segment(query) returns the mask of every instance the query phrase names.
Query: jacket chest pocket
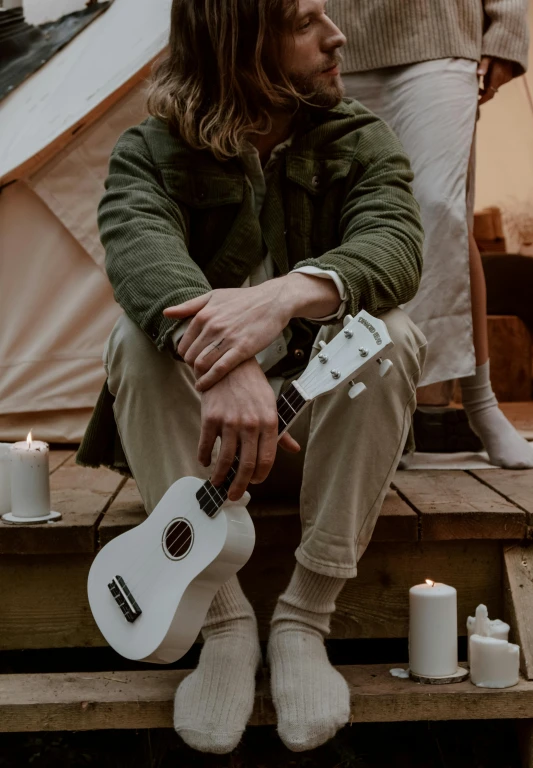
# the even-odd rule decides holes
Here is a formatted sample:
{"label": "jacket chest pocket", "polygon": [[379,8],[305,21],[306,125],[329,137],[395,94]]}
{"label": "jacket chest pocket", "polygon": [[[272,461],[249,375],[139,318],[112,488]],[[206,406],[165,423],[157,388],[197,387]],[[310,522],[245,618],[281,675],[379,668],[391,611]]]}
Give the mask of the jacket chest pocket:
{"label": "jacket chest pocket", "polygon": [[244,193],[244,178],[232,175],[207,173],[199,169],[180,169],[164,167],[159,169],[163,186],[170,197],[177,202],[184,213],[188,224],[187,243],[189,253],[195,262],[202,266],[208,263],[224,242],[242,205]]}
{"label": "jacket chest pocket", "polygon": [[352,158],[329,158],[325,160],[316,160],[297,155],[287,157],[286,173],[289,184],[289,193],[287,203],[290,210],[289,249],[291,265],[301,260],[317,257],[340,244],[339,217],[346,190],[346,179],[352,166]]}

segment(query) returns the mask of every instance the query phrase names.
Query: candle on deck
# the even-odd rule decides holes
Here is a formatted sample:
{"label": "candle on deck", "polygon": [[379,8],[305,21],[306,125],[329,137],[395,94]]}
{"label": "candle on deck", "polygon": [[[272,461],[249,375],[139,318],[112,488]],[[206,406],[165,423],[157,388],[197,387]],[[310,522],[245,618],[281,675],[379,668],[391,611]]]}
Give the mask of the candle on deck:
{"label": "candle on deck", "polygon": [[506,688],[517,684],[519,679],[519,646],[508,642],[506,640],[472,634],[470,638],[470,674],[471,680],[477,687],[496,688]]}
{"label": "candle on deck", "polygon": [[17,442],[12,445],[10,451],[11,487],[11,515],[17,518],[37,518],[49,516],[51,504],[50,497],[49,470],[49,446],[45,442],[33,440],[30,432],[26,441]]}
{"label": "candle on deck", "polygon": [[457,674],[458,668],[457,623],[457,593],[454,587],[432,581],[428,579],[425,583],[410,588],[409,657],[409,665],[411,672],[421,676],[432,677],[444,677]]}
{"label": "candle on deck", "polygon": [[11,443],[0,443],[0,515],[2,515],[10,512],[11,506],[10,471],[10,455]]}

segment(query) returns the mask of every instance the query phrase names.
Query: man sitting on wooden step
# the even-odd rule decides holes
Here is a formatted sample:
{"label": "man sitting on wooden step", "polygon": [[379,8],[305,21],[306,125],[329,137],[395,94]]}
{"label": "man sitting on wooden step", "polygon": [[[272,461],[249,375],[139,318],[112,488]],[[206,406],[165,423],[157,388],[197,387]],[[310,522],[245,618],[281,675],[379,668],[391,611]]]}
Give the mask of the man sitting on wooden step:
{"label": "man sitting on wooden step", "polygon": [[[107,342],[104,360],[108,377],[77,457],[79,464],[108,466],[134,476],[149,514],[174,481],[190,474],[222,483],[237,451],[240,467],[228,495],[238,500],[250,484],[263,483],[275,461],[301,489],[302,536],[293,577],[274,611],[267,654],[280,737],[294,751],[314,748],[331,738],[350,718],[349,687],[329,662],[324,644],[336,599],[346,580],[355,576],[409,433],[425,349],[425,338],[398,306],[414,296],[420,280],[422,232],[408,159],[388,126],[355,101],[343,100],[339,68],[344,35],[327,17],[325,0],[173,0],[169,51],[155,74],[148,101],[151,118],[124,133],[114,149],[99,218],[107,272],[124,314],[117,322]],[[235,577],[216,593],[203,629],[204,643],[198,668],[179,685],[175,701],[175,728],[188,744],[205,752],[228,753],[238,744],[253,708],[256,672],[261,660],[256,618]],[[290,453],[305,447],[301,476],[294,456],[277,456],[276,394],[307,365],[312,346],[337,334],[343,317],[363,309],[383,317],[394,343],[392,375],[379,387],[378,365],[365,378],[370,391],[354,404],[343,389],[312,404],[279,443]],[[221,445],[214,468],[209,464],[217,437]]]}

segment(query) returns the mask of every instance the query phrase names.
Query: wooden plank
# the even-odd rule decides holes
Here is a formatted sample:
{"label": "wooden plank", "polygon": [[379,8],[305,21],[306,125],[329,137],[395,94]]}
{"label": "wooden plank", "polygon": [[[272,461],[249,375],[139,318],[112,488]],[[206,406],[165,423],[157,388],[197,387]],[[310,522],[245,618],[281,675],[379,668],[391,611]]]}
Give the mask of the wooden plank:
{"label": "wooden plank", "polygon": [[[26,674],[4,675],[0,677],[0,730],[4,732],[166,728],[172,728],[172,709],[175,690],[190,670],[155,670],[151,671],[51,674]],[[478,688],[469,682],[438,686],[425,686],[389,676],[390,665],[337,666],[349,684],[351,693],[351,723],[447,720],[515,719],[528,718],[533,710],[533,682],[522,680],[512,688],[500,690]],[[267,674],[264,670],[256,691],[256,699],[250,725],[269,725],[277,722],[268,684]]]}
{"label": "wooden plank", "polygon": [[393,490],[389,490],[384,501],[382,509],[377,521],[372,537],[372,541],[416,541],[418,538],[418,532],[419,522],[417,514],[400,497],[397,492]]}
{"label": "wooden plank", "polygon": [[74,455],[75,451],[69,450],[55,449],[50,451],[49,458],[50,475],[54,472],[61,466],[67,462]]}
{"label": "wooden plank", "polygon": [[533,469],[525,470],[493,469],[495,470],[471,470],[471,473],[509,501],[524,510],[527,514],[527,521],[528,525],[533,525]]}
{"label": "wooden plank", "polygon": [[52,509],[62,513],[62,518],[56,522],[33,525],[13,525],[2,521],[0,525],[0,553],[19,554],[86,552],[94,552],[96,544],[96,527],[106,507],[124,483],[126,479],[116,473],[104,468],[94,469],[77,466],[73,456],[50,476]]}
{"label": "wooden plank", "polygon": [[520,645],[521,663],[521,670],[526,679],[533,680],[533,549],[529,547],[513,546],[505,549],[504,555],[505,595],[505,616],[512,629],[512,640]]}
{"label": "wooden plank", "polygon": [[[143,522],[146,516],[143,503],[134,480],[129,479],[125,484],[105,514],[99,526],[99,542],[102,547],[114,537]],[[418,537],[418,516],[398,495],[395,491],[390,490],[387,494],[373,536],[373,541],[416,541]],[[282,529],[285,524],[279,519],[293,516],[299,520],[299,508],[297,503],[289,504],[271,500],[251,501],[249,511],[254,520],[267,518]]]}
{"label": "wooden plank", "polygon": [[134,479],[127,479],[125,483],[103,517],[98,528],[98,536],[99,546],[102,547],[112,539],[143,522],[147,518],[143,503]]}
{"label": "wooden plank", "polygon": [[[489,540],[464,542],[400,542],[393,545],[381,542],[372,542],[360,562],[358,577],[348,581],[337,601],[337,609],[332,622],[331,638],[400,638],[408,635],[408,590],[414,584],[422,582],[426,577],[454,585],[458,591],[459,635],[466,634],[466,620],[480,602],[487,604],[491,616],[503,616],[501,543]],[[28,648],[93,647],[106,645],[92,618],[87,599],[86,582],[93,554],[4,555],[0,559],[0,589],[3,595],[0,628],[0,650]],[[239,574],[244,590],[252,601],[258,620],[261,639],[268,638],[270,620],[277,598],[287,585],[294,567],[294,553],[299,537],[299,520],[293,516],[286,518],[286,527],[282,537],[279,529],[257,522],[258,543],[251,559]]]}
{"label": "wooden plank", "polygon": [[482,539],[523,539],[526,534],[526,513],[466,472],[458,471],[420,470],[422,471],[398,471],[394,479],[394,486],[420,514],[421,540]]}
{"label": "wooden plank", "polygon": [[525,439],[533,440],[533,401],[529,400],[524,402],[514,402],[510,403],[500,402],[499,406],[506,417],[520,433]]}
{"label": "wooden plank", "polygon": [[524,322],[516,316],[492,315],[487,318],[487,322],[491,377],[491,384],[497,399],[504,402],[519,401],[525,401],[531,398],[532,392],[531,372],[532,368],[532,341],[530,332]]}
{"label": "wooden plank", "polygon": [[78,553],[54,555],[3,555],[0,559],[0,590],[2,594],[0,632],[0,650],[47,648],[102,646],[106,644],[93,620],[87,597],[87,577],[94,555]]}
{"label": "wooden plank", "polygon": [[[503,615],[501,547],[500,542],[490,540],[479,541],[417,542],[400,542],[396,543],[372,542],[360,561],[358,577],[348,580],[336,602],[337,609],[332,619],[331,638],[394,638],[407,637],[409,616],[408,593],[410,587],[429,578],[452,585],[458,590],[458,626],[460,635],[466,635],[466,620],[480,602],[488,605],[490,615],[499,616]],[[268,638],[269,624],[278,595],[287,587],[295,564],[294,553],[299,540],[299,524],[294,518],[287,518],[283,537],[276,531],[256,520],[256,548],[251,558],[239,573],[239,579],[256,612],[261,640]]]}

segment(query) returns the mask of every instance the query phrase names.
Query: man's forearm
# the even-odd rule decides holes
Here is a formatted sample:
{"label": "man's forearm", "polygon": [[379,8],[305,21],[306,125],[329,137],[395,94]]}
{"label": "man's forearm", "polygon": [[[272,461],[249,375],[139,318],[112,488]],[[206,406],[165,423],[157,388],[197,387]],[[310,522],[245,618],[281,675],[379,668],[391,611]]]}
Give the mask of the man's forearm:
{"label": "man's forearm", "polygon": [[341,303],[341,298],[336,284],[331,280],[301,273],[293,272],[278,279],[284,282],[284,299],[287,301],[291,317],[322,318],[336,313]]}

